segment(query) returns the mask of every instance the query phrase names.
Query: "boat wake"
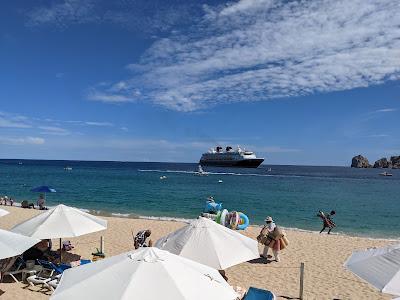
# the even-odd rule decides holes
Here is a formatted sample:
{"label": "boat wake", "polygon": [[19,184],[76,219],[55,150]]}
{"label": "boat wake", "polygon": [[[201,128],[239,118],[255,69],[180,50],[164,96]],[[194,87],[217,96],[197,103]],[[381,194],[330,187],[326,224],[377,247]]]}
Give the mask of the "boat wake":
{"label": "boat wake", "polygon": [[[210,172],[206,171],[207,175],[221,175],[242,176],[246,176],[267,177],[287,177],[298,178],[305,177],[307,176],[293,175],[289,175],[269,174],[264,174],[248,173],[244,173],[224,172]],[[138,169],[139,172],[149,172],[164,173],[168,173],[189,174],[198,174],[198,172],[197,171],[193,171],[173,170],[169,170],[149,169]]]}

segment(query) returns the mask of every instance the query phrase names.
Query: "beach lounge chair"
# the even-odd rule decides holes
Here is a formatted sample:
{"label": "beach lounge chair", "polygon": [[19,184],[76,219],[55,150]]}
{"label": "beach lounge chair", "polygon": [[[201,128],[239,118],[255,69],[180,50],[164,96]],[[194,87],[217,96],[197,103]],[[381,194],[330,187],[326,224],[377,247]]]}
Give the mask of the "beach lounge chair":
{"label": "beach lounge chair", "polygon": [[37,260],[38,264],[42,266],[44,270],[46,270],[48,271],[50,275],[48,276],[52,276],[56,273],[57,274],[62,274],[64,270],[65,270],[72,267],[71,266],[64,264],[62,264],[58,266],[51,262],[42,260]]}
{"label": "beach lounge chair", "polygon": [[54,279],[52,278],[54,277],[49,277],[45,275],[41,275],[41,273],[38,274],[30,276],[26,279],[29,285],[30,285],[33,287],[39,285],[42,287],[40,288],[47,288],[51,290],[54,290],[48,286],[47,283],[48,282]]}
{"label": "beach lounge chair", "polygon": [[24,271],[25,267],[26,267],[25,262],[21,257],[14,258],[11,259],[14,260],[13,264],[4,272],[2,272],[1,280],[2,282],[5,276],[10,276],[14,281],[18,283],[19,282],[15,276],[15,275],[20,274]]}
{"label": "beach lounge chair", "polygon": [[247,292],[245,298],[244,296],[243,300],[276,300],[276,297],[271,291],[259,289],[258,288],[250,287]]}
{"label": "beach lounge chair", "polygon": [[51,290],[54,291],[57,287],[60,281],[62,274],[59,274],[49,281],[44,284]]}

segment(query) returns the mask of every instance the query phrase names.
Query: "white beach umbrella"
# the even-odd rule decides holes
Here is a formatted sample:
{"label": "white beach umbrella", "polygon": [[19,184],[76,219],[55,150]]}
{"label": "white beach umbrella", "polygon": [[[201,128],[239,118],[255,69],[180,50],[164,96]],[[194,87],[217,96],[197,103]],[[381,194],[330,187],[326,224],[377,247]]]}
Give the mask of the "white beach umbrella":
{"label": "white beach umbrella", "polygon": [[206,218],[200,217],[197,220],[160,239],[156,242],[155,246],[159,248],[209,266],[219,270],[223,270],[237,264],[254,259],[259,258],[258,243],[254,240],[226,227]]}
{"label": "white beach umbrella", "polygon": [[24,235],[41,239],[66,238],[75,237],[103,230],[107,228],[107,221],[82,211],[76,208],[70,207],[61,204],[36,216],[15,226],[11,230],[12,232],[19,233]]}
{"label": "white beach umbrella", "polygon": [[0,208],[0,217],[2,217],[9,214],[10,213],[6,210]]}
{"label": "white beach umbrella", "polygon": [[[45,239],[60,238],[60,250],[61,248],[61,239],[66,238],[75,237],[107,229],[107,221],[82,211],[78,209],[61,204],[13,227],[10,231],[17,233],[36,238]],[[61,261],[61,254],[60,256],[60,263]]]}
{"label": "white beach umbrella", "polygon": [[40,242],[40,240],[22,235],[18,234],[8,231],[0,229],[0,259],[10,258],[21,254],[28,249]]}
{"label": "white beach umbrella", "polygon": [[368,282],[382,292],[395,295],[400,295],[400,244],[392,245],[382,248],[375,248],[352,252],[352,254],[345,263],[345,267],[361,278]]}
{"label": "white beach umbrella", "polygon": [[64,272],[58,287],[50,299],[54,300],[87,299],[105,300],[130,299],[150,300],[161,299],[186,300],[202,300],[206,299],[233,300],[237,297],[235,292],[216,270],[182,257],[151,247],[125,253],[92,263],[69,269]]}

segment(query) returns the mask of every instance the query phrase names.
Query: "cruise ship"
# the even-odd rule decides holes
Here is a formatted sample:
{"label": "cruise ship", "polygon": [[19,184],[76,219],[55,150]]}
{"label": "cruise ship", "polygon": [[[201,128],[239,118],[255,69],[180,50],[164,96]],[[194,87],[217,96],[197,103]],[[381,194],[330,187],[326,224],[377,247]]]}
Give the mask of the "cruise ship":
{"label": "cruise ship", "polygon": [[257,158],[254,152],[249,151],[241,149],[238,145],[236,150],[229,146],[226,147],[224,152],[222,147],[218,146],[214,149],[210,149],[207,153],[203,153],[200,161],[200,165],[207,166],[234,167],[240,167],[257,168],[264,160],[264,158]]}

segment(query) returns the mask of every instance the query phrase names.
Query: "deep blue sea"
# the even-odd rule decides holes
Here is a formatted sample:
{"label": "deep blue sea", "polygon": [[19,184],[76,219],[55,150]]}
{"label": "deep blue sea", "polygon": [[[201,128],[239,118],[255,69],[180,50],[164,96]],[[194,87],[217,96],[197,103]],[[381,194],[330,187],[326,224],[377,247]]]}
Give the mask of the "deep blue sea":
{"label": "deep blue sea", "polygon": [[[57,189],[57,193],[47,194],[47,205],[54,205],[61,203],[107,214],[111,213],[128,215],[132,217],[147,216],[181,218],[190,219],[195,218],[202,212],[207,196],[211,195],[227,209],[241,211],[248,215],[252,224],[262,224],[265,217],[271,214],[277,223],[285,227],[313,230],[320,230],[322,221],[315,215],[320,210],[327,211],[336,210],[336,232],[362,236],[392,238],[400,238],[400,170],[389,170],[394,177],[378,176],[382,170],[374,169],[355,169],[343,167],[288,166],[263,165],[255,169],[205,167],[205,171],[210,172],[210,176],[194,176],[198,164],[172,163],[102,162],[70,161],[0,160],[0,195],[10,195],[19,203],[24,199],[36,202],[38,195],[29,189],[41,185],[48,185]],[[71,167],[71,171],[64,170],[65,165]],[[163,181],[160,176],[168,176]]]}

